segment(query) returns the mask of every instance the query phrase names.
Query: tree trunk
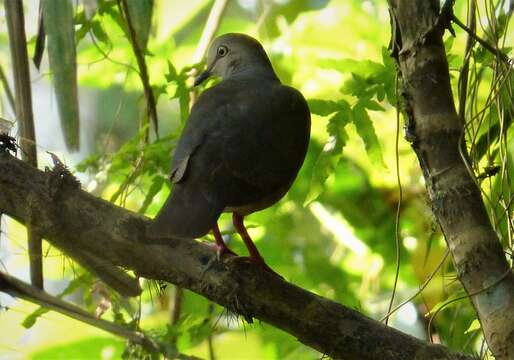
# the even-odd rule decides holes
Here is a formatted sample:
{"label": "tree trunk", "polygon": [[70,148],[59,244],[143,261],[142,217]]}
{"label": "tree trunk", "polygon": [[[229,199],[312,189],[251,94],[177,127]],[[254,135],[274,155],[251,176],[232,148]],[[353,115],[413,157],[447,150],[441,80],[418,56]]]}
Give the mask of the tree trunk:
{"label": "tree trunk", "polygon": [[405,111],[407,115],[407,134],[418,157],[424,176],[433,211],[445,236],[459,279],[470,298],[478,315],[488,345],[497,359],[514,359],[514,277],[505,257],[501,244],[492,227],[478,187],[469,166],[466,166],[467,154],[462,144],[463,122],[456,113],[450,82],[448,66],[442,36],[450,18],[448,14],[439,14],[439,0],[389,0],[392,17],[393,39],[393,52],[398,62],[404,89]]}

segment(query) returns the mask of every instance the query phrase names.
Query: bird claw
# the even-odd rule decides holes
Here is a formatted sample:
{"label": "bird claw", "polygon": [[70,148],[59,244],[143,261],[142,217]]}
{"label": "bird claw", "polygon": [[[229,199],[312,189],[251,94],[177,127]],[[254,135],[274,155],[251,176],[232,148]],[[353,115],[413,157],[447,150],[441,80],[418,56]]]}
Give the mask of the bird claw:
{"label": "bird claw", "polygon": [[229,255],[237,257],[238,255],[233,251],[226,246],[220,246],[216,244],[215,246],[216,248],[216,257],[218,261],[222,261],[221,260],[224,255]]}
{"label": "bird claw", "polygon": [[223,256],[228,255],[237,257],[238,255],[224,244],[220,245],[216,243],[208,242],[207,241],[203,243],[205,243],[209,246],[214,247],[216,251],[216,259],[220,262]]}
{"label": "bird claw", "polygon": [[230,258],[238,258],[238,255],[233,251],[226,246],[221,246],[216,243],[209,242],[205,242],[207,246],[215,247],[216,251],[216,256],[210,259],[206,266],[202,272],[201,278],[203,278],[204,274],[212,268],[216,262],[222,262],[222,258],[226,255],[230,255]]}

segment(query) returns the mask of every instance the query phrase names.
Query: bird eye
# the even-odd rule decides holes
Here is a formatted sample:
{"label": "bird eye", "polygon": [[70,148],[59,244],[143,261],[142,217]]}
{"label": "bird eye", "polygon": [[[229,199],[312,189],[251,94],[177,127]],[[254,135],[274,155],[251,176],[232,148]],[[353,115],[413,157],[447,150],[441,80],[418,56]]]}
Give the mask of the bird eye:
{"label": "bird eye", "polygon": [[220,57],[224,57],[228,52],[228,51],[227,47],[226,47],[222,45],[223,46],[218,47],[217,52],[218,56]]}

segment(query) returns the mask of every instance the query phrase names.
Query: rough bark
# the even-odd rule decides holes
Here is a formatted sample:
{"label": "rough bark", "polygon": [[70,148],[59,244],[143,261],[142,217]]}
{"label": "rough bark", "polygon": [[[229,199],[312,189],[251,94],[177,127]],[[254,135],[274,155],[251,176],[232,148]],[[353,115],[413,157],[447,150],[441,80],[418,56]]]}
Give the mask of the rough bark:
{"label": "rough bark", "polygon": [[433,211],[445,236],[459,278],[474,305],[489,347],[497,359],[514,359],[514,277],[503,252],[500,242],[492,227],[478,187],[464,160],[467,155],[465,149],[459,151],[463,130],[463,123],[456,113],[450,82],[448,66],[442,39],[449,14],[439,14],[439,0],[390,0],[393,30],[393,53],[397,58],[404,87],[403,91],[408,121],[407,134],[418,157],[424,176]]}
{"label": "rough bark", "polygon": [[[299,341],[333,358],[340,359],[389,359],[393,360],[412,359],[471,359],[469,357],[451,352],[443,346],[430,344],[388,327],[353,310],[302,289],[235,257],[229,257],[222,262],[217,260],[213,247],[194,240],[167,239],[165,243],[157,243],[145,236],[145,229],[151,220],[95,197],[79,189],[73,181],[67,181],[68,174],[61,172],[42,172],[4,152],[0,154],[0,211],[22,222],[30,217],[47,240],[81,262],[93,256],[102,262],[133,270],[137,275],[152,279],[164,280],[191,290],[223,306],[251,322],[253,318],[260,319],[297,337]],[[103,272],[97,268],[98,275],[103,276]],[[88,254],[85,258],[79,254]]]}

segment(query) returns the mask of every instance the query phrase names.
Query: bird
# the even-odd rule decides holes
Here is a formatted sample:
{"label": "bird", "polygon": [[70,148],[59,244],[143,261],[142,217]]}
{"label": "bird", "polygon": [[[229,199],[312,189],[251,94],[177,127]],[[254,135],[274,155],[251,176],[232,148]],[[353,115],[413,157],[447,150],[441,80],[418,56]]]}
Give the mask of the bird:
{"label": "bird", "polygon": [[218,258],[227,254],[236,255],[224,242],[217,223],[218,219],[223,212],[231,212],[233,224],[248,249],[250,261],[266,270],[273,272],[266,263],[249,235],[244,223],[244,217],[252,213],[269,207],[281,199],[291,187],[304,161],[309,144],[311,119],[308,105],[302,94],[296,89],[281,83],[263,47],[259,41],[248,35],[239,33],[228,33],[215,38],[210,45],[207,53],[206,70],[196,77],[194,86],[198,86],[212,76],[221,78],[220,82],[203,91],[194,104],[172,155],[170,179],[172,186],[170,194],[156,216],[147,229],[147,234],[152,237],[198,238],[213,232]]}

